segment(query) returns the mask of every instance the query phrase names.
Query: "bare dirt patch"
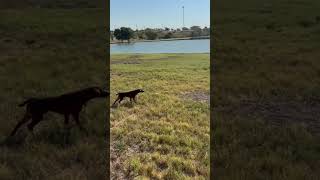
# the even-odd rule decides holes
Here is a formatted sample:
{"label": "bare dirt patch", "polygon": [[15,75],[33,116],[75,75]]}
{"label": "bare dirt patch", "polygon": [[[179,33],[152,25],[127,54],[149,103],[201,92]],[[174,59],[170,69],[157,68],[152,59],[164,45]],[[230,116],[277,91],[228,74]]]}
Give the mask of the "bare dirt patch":
{"label": "bare dirt patch", "polygon": [[117,60],[118,61],[111,61],[111,64],[141,64],[141,60],[140,62],[136,60],[125,61],[121,61]]}
{"label": "bare dirt patch", "polygon": [[215,111],[220,111],[226,113],[239,115],[243,117],[258,118],[266,120],[274,125],[282,125],[290,123],[298,123],[304,125],[309,131],[313,133],[320,134],[320,100],[315,100],[302,102],[292,101],[281,102],[271,101],[264,101],[260,102],[252,100],[244,100],[239,105],[235,106],[229,106],[228,108],[224,107],[217,107]]}
{"label": "bare dirt patch", "polygon": [[111,72],[111,78],[120,77],[132,77],[136,75],[138,73],[132,72],[119,72],[121,73],[117,72]]}
{"label": "bare dirt patch", "polygon": [[121,153],[115,150],[114,145],[115,147],[114,143],[111,143],[110,148],[110,158],[111,164],[110,162],[111,168],[110,166],[111,179],[121,179],[119,180],[125,179],[125,174],[123,166],[124,166],[123,161],[120,157],[121,157]]}
{"label": "bare dirt patch", "polygon": [[132,55],[127,58],[129,60],[122,61],[124,60],[119,59],[121,60],[117,59],[111,59],[110,63],[113,64],[141,64],[141,57],[138,55]]}
{"label": "bare dirt patch", "polygon": [[129,59],[125,61],[116,59],[110,61],[112,62],[109,63],[114,64],[140,64],[145,62],[156,61],[170,60],[169,59],[180,57],[178,56],[173,55],[164,57],[154,58],[144,59],[140,57],[142,56],[137,55],[133,55],[126,58]]}
{"label": "bare dirt patch", "polygon": [[178,57],[176,56],[169,56],[169,57],[155,58],[147,59],[142,60],[144,61],[156,61],[167,60]]}
{"label": "bare dirt patch", "polygon": [[202,91],[191,91],[193,92],[188,92],[181,95],[181,98],[187,100],[191,100],[199,102],[204,102],[210,104],[210,94],[208,92]]}
{"label": "bare dirt patch", "polygon": [[110,148],[110,154],[111,154],[110,158],[111,164],[110,162],[111,167],[110,169],[111,175],[111,179],[117,180],[121,180],[134,179],[135,175],[136,176],[131,169],[126,169],[125,166],[125,160],[133,154],[139,151],[138,148],[138,146],[135,146],[128,148],[125,150],[121,152],[115,148],[115,143],[111,143]]}

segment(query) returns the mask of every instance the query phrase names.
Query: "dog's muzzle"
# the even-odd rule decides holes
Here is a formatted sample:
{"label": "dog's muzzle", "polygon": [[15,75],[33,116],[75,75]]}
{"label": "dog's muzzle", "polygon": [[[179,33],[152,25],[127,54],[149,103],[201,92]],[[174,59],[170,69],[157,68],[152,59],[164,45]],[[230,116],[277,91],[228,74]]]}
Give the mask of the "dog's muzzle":
{"label": "dog's muzzle", "polygon": [[111,94],[106,90],[102,90],[101,95],[103,97],[107,97]]}

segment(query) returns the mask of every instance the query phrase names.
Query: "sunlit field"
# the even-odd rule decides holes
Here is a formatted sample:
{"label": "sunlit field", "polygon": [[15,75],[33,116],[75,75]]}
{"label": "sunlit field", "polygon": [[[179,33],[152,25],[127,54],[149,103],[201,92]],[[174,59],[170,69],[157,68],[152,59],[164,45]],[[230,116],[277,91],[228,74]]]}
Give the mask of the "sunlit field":
{"label": "sunlit field", "polygon": [[115,179],[127,179],[134,178],[141,179],[145,178],[164,179],[209,179],[209,139],[210,135],[209,124],[209,73],[210,69],[209,62],[209,54],[133,54],[125,55],[111,55],[111,95],[110,106],[116,98],[116,93],[140,88],[146,91],[137,95],[137,103],[131,102],[127,99],[111,108],[111,177]]}

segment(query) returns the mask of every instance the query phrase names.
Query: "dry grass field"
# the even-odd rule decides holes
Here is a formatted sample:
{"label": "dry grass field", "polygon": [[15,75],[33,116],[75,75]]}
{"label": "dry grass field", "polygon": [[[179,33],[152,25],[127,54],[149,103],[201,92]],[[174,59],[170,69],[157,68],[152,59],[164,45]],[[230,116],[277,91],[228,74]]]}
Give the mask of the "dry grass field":
{"label": "dry grass field", "polygon": [[157,179],[208,179],[209,175],[209,139],[210,135],[209,124],[209,54],[124,54],[120,55],[111,55],[111,105],[116,97],[116,93],[120,91],[129,91],[134,89],[141,88],[146,92],[137,95],[137,103],[132,103],[127,99],[111,109],[111,177],[115,179],[129,179],[133,178],[140,179],[148,178]]}

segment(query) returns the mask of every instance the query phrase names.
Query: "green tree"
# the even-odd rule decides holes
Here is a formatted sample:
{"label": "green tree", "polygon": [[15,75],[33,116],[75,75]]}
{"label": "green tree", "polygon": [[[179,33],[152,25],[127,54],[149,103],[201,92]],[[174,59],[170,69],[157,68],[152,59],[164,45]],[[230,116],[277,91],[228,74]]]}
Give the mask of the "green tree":
{"label": "green tree", "polygon": [[130,42],[130,39],[133,38],[134,34],[134,32],[131,28],[123,27],[119,28],[121,29],[115,29],[114,33],[113,33],[116,38],[117,39],[122,41],[124,40],[128,40],[126,41]]}
{"label": "green tree", "polygon": [[201,30],[200,26],[193,26],[189,28],[192,30],[195,31],[201,31]]}
{"label": "green tree", "polygon": [[136,35],[138,38],[139,39],[144,39],[144,32],[142,31],[138,31],[137,30]]}
{"label": "green tree", "polygon": [[182,30],[185,31],[190,30],[186,27],[183,27]]}
{"label": "green tree", "polygon": [[146,29],[145,34],[147,39],[149,40],[153,40],[157,38],[158,36],[158,34],[152,30],[150,29]]}
{"label": "green tree", "polygon": [[208,27],[204,27],[203,31],[202,29],[203,35],[208,36],[210,35],[210,29]]}
{"label": "green tree", "polygon": [[120,40],[121,38],[121,30],[119,29],[115,29],[113,33],[113,35],[114,35],[116,39]]}
{"label": "green tree", "polygon": [[193,26],[189,29],[192,30],[191,36],[193,37],[200,36],[201,36],[201,31],[203,30],[199,27],[201,26]]}
{"label": "green tree", "polygon": [[168,39],[173,37],[173,35],[170,31],[169,33],[165,34],[164,39]]}

